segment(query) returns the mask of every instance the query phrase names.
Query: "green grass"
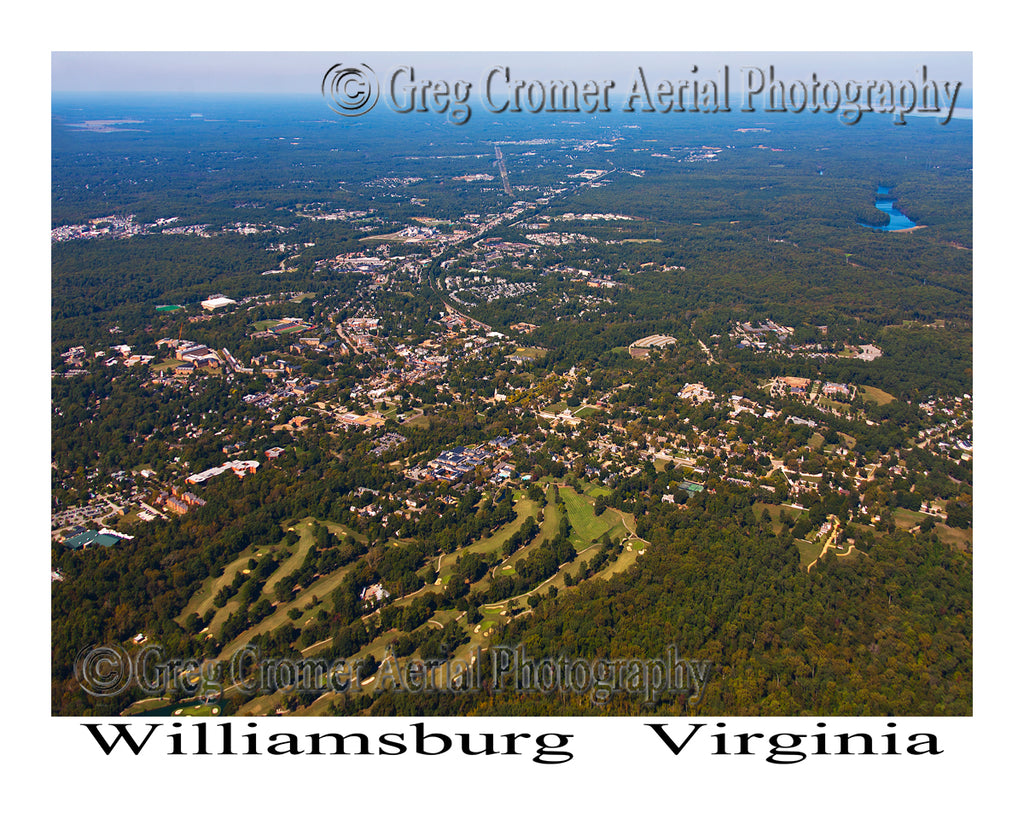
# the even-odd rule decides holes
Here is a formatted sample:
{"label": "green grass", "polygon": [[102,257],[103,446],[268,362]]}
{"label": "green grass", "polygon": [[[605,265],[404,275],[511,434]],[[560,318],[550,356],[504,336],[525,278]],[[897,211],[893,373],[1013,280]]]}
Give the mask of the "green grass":
{"label": "green grass", "polygon": [[578,551],[595,541],[611,527],[604,517],[598,518],[595,514],[592,500],[586,496],[577,494],[571,487],[560,487],[560,494],[564,502],[571,527],[576,537],[569,536]]}
{"label": "green grass", "polygon": [[[221,651],[220,659],[226,659],[260,633],[271,632],[287,623],[294,623],[286,613],[294,607],[304,611],[307,605],[313,603],[313,597],[317,597],[319,601],[328,601],[332,593],[342,582],[354,564],[349,564],[328,575],[319,578],[297,595],[295,599],[279,606],[262,621],[243,632],[233,640]],[[294,624],[301,628],[305,623],[305,618],[300,618],[300,622]],[[308,614],[312,616],[315,612],[311,610]]]}
{"label": "green grass", "polygon": [[299,540],[294,546],[290,556],[284,560],[268,578],[262,588],[261,593],[273,599],[273,589],[275,584],[283,578],[300,568],[310,548],[314,543],[311,521],[306,520],[301,522],[294,527],[295,531],[299,536]]}
{"label": "green grass", "polygon": [[821,551],[821,544],[812,544],[798,538],[795,543],[800,553],[800,562],[802,567],[806,569],[813,561],[817,559]]}
{"label": "green grass", "polygon": [[[259,559],[250,549],[246,549],[243,554],[227,565],[222,574],[216,578],[212,577],[206,579],[175,621],[182,625],[191,613],[195,613],[201,616],[214,606],[213,601],[217,594],[222,588],[231,584],[237,572],[241,571],[247,567],[249,559],[254,558]],[[267,549],[265,547],[257,552],[261,554]]]}
{"label": "green grass", "polygon": [[404,425],[413,428],[425,429],[429,427],[430,423],[429,417],[425,415],[418,415],[401,423]]}
{"label": "green grass", "polygon": [[840,412],[848,412],[850,409],[850,404],[839,402],[819,395],[817,401],[819,404],[836,410]]}
{"label": "green grass", "polygon": [[222,709],[219,705],[213,704],[206,705],[202,704],[183,706],[179,709],[175,709],[172,713],[172,716],[216,716],[222,713]]}
{"label": "green grass", "polygon": [[859,386],[858,389],[865,399],[873,402],[881,406],[895,400],[895,396],[878,388],[869,386]]}
{"label": "green grass", "polygon": [[528,517],[532,516],[536,519],[539,507],[536,502],[524,497],[517,502],[514,507],[516,518],[498,529],[493,534],[465,547],[464,552],[487,553],[499,549],[522,525]]}
{"label": "green grass", "polygon": [[540,525],[538,533],[529,543],[523,545],[514,553],[506,559],[505,564],[499,571],[505,574],[515,574],[514,567],[516,562],[521,559],[525,559],[532,550],[540,546],[545,540],[553,541],[557,533],[561,514],[552,501],[545,508],[543,521]]}
{"label": "green grass", "polygon": [[638,557],[638,550],[629,550],[623,549],[614,561],[591,577],[587,582],[592,579],[597,579],[606,580],[617,574],[627,570],[635,563]]}
{"label": "green grass", "polygon": [[917,525],[928,516],[924,513],[900,508],[893,511],[893,520],[898,527],[905,529],[910,529]]}
{"label": "green grass", "polygon": [[937,522],[934,531],[940,540],[954,548],[961,550],[965,550],[971,548],[973,541],[973,530],[950,527],[943,523]]}
{"label": "green grass", "polygon": [[[780,522],[780,515],[783,507],[779,504],[769,504],[761,502],[755,502],[752,509],[756,520],[760,521],[763,511],[767,509],[771,517],[774,532],[777,536],[781,532],[782,526]],[[792,509],[790,515],[792,518]]]}

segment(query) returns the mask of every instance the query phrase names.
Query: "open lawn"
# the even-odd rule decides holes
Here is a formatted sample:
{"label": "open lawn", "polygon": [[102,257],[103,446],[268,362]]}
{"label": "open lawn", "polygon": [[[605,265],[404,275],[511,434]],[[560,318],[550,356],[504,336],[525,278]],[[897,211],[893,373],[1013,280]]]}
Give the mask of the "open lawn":
{"label": "open lawn", "polygon": [[149,363],[152,372],[161,372],[172,369],[182,362],[172,357],[167,357],[160,360],[155,359]]}
{"label": "open lawn", "polygon": [[507,574],[514,574],[514,565],[518,560],[526,558],[529,553],[540,545],[546,540],[550,541],[554,539],[557,533],[561,515],[554,503],[552,502],[547,504],[544,511],[544,519],[539,528],[538,534],[528,543],[522,546],[506,560],[504,565],[497,570]]}
{"label": "open lawn", "polygon": [[[781,532],[782,526],[780,522],[780,514],[783,507],[779,504],[769,504],[761,502],[755,502],[752,510],[756,520],[760,520],[764,510],[767,509],[771,517],[772,521],[773,531],[777,535]],[[791,509],[790,516],[793,517]]]}
{"label": "open lawn", "polygon": [[221,706],[214,704],[197,704],[193,705],[182,706],[172,711],[172,716],[178,717],[181,716],[218,716],[221,712]]}
{"label": "open lawn", "polygon": [[[308,586],[293,600],[278,606],[273,613],[260,622],[243,632],[226,646],[221,652],[220,659],[226,659],[260,633],[271,632],[285,624],[294,622],[288,617],[287,612],[294,607],[304,611],[306,606],[312,604],[314,596],[321,601],[328,600],[331,594],[343,581],[353,564],[349,564],[325,576],[319,578]],[[300,622],[294,624],[299,627],[303,626],[307,618],[300,618]]]}
{"label": "open lawn", "polygon": [[884,405],[896,399],[894,396],[878,388],[869,386],[859,386],[858,389],[866,400],[871,401],[879,405]]}
{"label": "open lawn", "polygon": [[498,529],[491,535],[469,545],[462,551],[477,553],[488,553],[499,549],[522,525],[528,517],[532,516],[536,519],[539,507],[537,503],[523,496],[515,505],[516,518]]}
{"label": "open lawn", "polygon": [[836,401],[823,397],[819,397],[817,403],[823,406],[845,413],[850,410],[850,405],[848,404]]}
{"label": "open lawn", "polygon": [[572,530],[570,538],[578,550],[582,549],[595,541],[611,527],[603,517],[599,518],[594,513],[593,501],[585,495],[578,495],[574,489],[567,487],[560,487],[560,494],[565,504],[567,513]]}
{"label": "open lawn", "polygon": [[967,550],[972,548],[973,540],[973,530],[950,527],[943,523],[937,522],[934,531],[941,541],[959,550]]}
{"label": "open lawn", "polygon": [[807,568],[813,561],[817,559],[821,551],[821,543],[813,544],[801,539],[796,539],[795,543],[800,553],[800,563],[803,568]]}
{"label": "open lawn", "polygon": [[299,540],[292,548],[291,555],[285,559],[269,577],[262,588],[262,593],[272,599],[274,585],[283,578],[300,568],[310,548],[314,542],[312,531],[312,519],[306,519],[295,525],[294,530],[299,536]]}
{"label": "open lawn", "polygon": [[[347,535],[359,542],[366,543],[366,536],[342,524],[327,520],[321,522],[331,533],[337,536],[343,536]],[[312,517],[307,520],[314,520]]]}
{"label": "open lawn", "polygon": [[617,537],[640,543],[642,548],[647,542],[635,535],[635,516],[631,513],[624,512],[618,509],[608,508],[601,517],[609,524],[610,528],[608,533],[611,540]]}
{"label": "open lawn", "polygon": [[638,550],[632,549],[623,549],[623,551],[606,567],[591,577],[591,579],[597,579],[606,580],[610,578],[615,574],[625,571],[635,564],[639,554]]}
{"label": "open lawn", "polygon": [[425,429],[429,427],[430,421],[428,416],[421,414],[412,417],[402,422],[405,425],[414,428]]}
{"label": "open lawn", "polygon": [[174,620],[182,626],[190,614],[195,613],[201,616],[214,606],[213,601],[217,594],[222,588],[231,584],[237,572],[245,570],[251,557],[258,559],[266,551],[266,546],[255,553],[250,549],[246,549],[243,554],[227,565],[222,574],[215,578],[207,578],[179,616]]}
{"label": "open lawn", "polygon": [[898,527],[905,529],[910,529],[917,525],[928,516],[925,513],[899,508],[893,511],[893,520]]}

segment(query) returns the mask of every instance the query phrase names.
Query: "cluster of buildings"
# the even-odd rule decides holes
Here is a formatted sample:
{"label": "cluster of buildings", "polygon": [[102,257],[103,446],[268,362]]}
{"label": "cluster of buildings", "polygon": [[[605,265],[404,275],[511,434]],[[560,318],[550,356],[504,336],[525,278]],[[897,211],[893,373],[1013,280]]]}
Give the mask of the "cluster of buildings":
{"label": "cluster of buildings", "polygon": [[599,243],[597,239],[586,234],[576,233],[570,233],[550,232],[548,233],[535,233],[527,234],[526,238],[539,245],[552,247],[570,244],[594,244]]}
{"label": "cluster of buildings", "polygon": [[651,349],[656,349],[660,350],[677,343],[677,338],[667,335],[655,334],[640,339],[632,343],[628,348],[630,356],[634,358],[648,358]]}
{"label": "cluster of buildings", "polygon": [[700,382],[695,383],[687,383],[682,390],[677,393],[677,397],[698,404],[715,400],[715,394],[707,388]]}
{"label": "cluster of buildings", "polygon": [[211,478],[230,470],[241,479],[247,474],[254,473],[260,465],[259,461],[251,460],[233,460],[225,462],[220,466],[210,468],[201,472],[188,476],[185,480],[191,484],[200,484]]}
{"label": "cluster of buildings", "polygon": [[135,214],[128,214],[124,216],[113,215],[92,219],[86,224],[60,226],[51,230],[51,242],[60,242],[78,239],[88,239],[106,236],[117,238],[125,238],[142,233],[155,225],[142,225],[135,223]]}
{"label": "cluster of buildings", "polygon": [[203,507],[207,501],[189,491],[184,491],[175,485],[169,492],[161,490],[156,499],[157,506],[161,506],[166,510],[180,515],[186,513],[191,507]]}
{"label": "cluster of buildings", "polygon": [[[468,476],[475,474],[477,467],[483,467],[489,464],[497,457],[508,453],[516,442],[515,436],[500,436],[484,444],[473,447],[458,446],[442,452],[423,467],[405,470],[405,475],[418,483],[429,481],[446,481],[450,483],[459,483]],[[507,480],[515,476],[515,472],[509,464],[500,461],[492,470],[492,480],[498,481]]]}
{"label": "cluster of buildings", "polygon": [[[131,346],[123,344],[111,346],[111,350],[115,355],[108,357],[104,362],[104,366],[111,367],[119,363],[123,363],[127,366],[133,366],[141,364],[148,364],[155,356],[149,355],[131,354]],[[104,351],[97,351],[97,357],[101,357],[105,355]]]}
{"label": "cluster of buildings", "polygon": [[371,452],[371,454],[378,457],[390,450],[399,446],[407,441],[406,436],[391,432],[387,432],[377,440],[377,444]]}
{"label": "cluster of buildings", "polygon": [[[481,301],[488,303],[505,298],[516,298],[536,291],[537,285],[533,282],[521,282],[509,283],[504,279],[496,278],[492,284],[487,284],[470,286],[460,290],[455,290],[449,294],[453,300],[465,306],[470,307],[476,306]],[[476,299],[474,301],[459,297],[459,292],[468,294],[470,299]]]}
{"label": "cluster of buildings", "polygon": [[857,390],[856,386],[850,384],[826,381],[822,382],[816,381],[809,378],[792,376],[779,376],[768,382],[767,389],[772,396],[779,397],[793,397],[813,401],[819,397],[823,397],[834,401],[849,402],[856,396]]}
{"label": "cluster of buildings", "polygon": [[739,347],[751,347],[758,350],[765,350],[772,342],[769,336],[774,336],[777,343],[785,344],[793,334],[794,328],[780,325],[768,318],[764,323],[756,325],[749,322],[737,323],[730,334]]}

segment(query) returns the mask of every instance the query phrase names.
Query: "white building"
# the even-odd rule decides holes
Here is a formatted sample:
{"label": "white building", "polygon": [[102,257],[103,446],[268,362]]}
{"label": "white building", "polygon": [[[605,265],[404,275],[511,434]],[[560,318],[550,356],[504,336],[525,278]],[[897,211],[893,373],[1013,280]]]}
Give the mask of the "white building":
{"label": "white building", "polygon": [[212,311],[225,306],[237,304],[235,300],[228,298],[221,294],[216,294],[201,302],[201,305],[204,309]]}

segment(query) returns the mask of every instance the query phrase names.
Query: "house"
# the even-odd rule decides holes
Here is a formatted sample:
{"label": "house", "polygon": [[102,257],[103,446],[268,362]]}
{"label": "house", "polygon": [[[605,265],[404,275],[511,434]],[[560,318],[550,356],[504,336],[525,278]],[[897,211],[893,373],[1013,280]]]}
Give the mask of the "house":
{"label": "house", "polygon": [[390,598],[390,593],[386,591],[381,583],[377,583],[363,589],[359,598],[365,602],[375,601],[379,603],[389,596]]}

